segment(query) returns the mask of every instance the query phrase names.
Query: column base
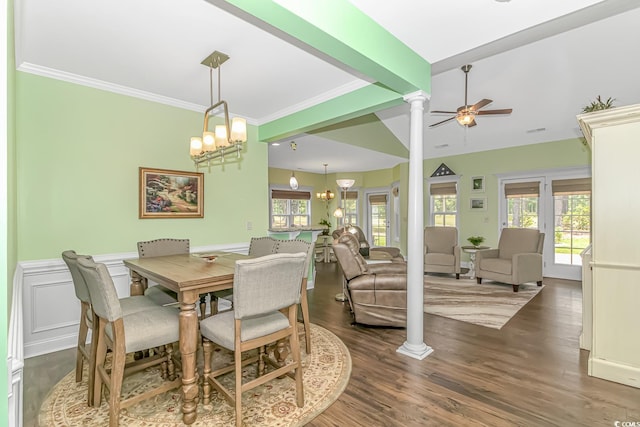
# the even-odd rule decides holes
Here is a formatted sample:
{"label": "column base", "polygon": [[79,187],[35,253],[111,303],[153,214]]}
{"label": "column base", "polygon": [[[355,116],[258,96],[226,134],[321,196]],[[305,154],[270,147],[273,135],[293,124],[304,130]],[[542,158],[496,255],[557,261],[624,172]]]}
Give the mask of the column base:
{"label": "column base", "polygon": [[429,346],[424,343],[418,346],[410,344],[406,342],[395,351],[399,353],[411,357],[415,359],[421,360],[425,358],[435,351]]}

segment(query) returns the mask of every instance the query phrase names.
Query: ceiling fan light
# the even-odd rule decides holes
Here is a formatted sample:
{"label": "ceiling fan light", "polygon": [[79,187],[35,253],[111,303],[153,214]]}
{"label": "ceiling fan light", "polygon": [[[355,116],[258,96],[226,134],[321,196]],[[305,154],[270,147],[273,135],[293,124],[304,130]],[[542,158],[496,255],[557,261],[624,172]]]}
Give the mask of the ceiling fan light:
{"label": "ceiling fan light", "polygon": [[460,125],[467,126],[473,122],[475,117],[475,115],[471,113],[468,113],[464,114],[457,114],[456,119]]}

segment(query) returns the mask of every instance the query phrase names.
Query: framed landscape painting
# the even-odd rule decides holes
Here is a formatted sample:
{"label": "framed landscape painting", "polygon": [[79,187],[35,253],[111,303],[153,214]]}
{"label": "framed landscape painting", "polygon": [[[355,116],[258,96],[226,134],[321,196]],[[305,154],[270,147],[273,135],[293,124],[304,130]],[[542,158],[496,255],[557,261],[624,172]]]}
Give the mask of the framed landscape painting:
{"label": "framed landscape painting", "polygon": [[203,173],[156,169],[139,167],[139,219],[160,218],[203,218],[203,188],[204,182]]}
{"label": "framed landscape painting", "polygon": [[486,205],[487,201],[486,198],[471,198],[470,201],[470,209],[473,210],[486,210]]}

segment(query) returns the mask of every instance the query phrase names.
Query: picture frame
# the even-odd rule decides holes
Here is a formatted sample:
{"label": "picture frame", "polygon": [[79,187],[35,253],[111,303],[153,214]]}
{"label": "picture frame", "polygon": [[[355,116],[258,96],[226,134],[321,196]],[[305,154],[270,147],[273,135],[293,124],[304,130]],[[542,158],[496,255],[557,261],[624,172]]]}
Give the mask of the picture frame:
{"label": "picture frame", "polygon": [[203,196],[204,192],[204,174],[202,173],[139,167],[139,219],[168,218],[204,218]]}
{"label": "picture frame", "polygon": [[471,191],[474,192],[484,192],[485,190],[485,180],[484,176],[473,176],[475,177],[471,177]]}
{"label": "picture frame", "polygon": [[476,211],[485,211],[487,208],[487,199],[483,197],[484,198],[470,198],[470,209]]}

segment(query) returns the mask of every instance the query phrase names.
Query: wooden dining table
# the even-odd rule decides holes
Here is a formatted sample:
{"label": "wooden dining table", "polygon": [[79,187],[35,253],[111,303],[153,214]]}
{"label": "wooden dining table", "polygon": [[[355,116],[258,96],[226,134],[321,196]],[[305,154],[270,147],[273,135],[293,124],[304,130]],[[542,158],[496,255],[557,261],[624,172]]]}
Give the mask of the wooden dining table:
{"label": "wooden dining table", "polygon": [[[124,264],[131,270],[130,295],[143,295],[145,287],[143,277],[176,292],[180,303],[179,326],[179,344],[182,362],[182,382],[183,398],[182,411],[184,424],[193,424],[197,417],[197,407],[199,390],[196,355],[199,341],[198,326],[199,320],[196,305],[201,294],[233,288],[235,261],[250,258],[249,256],[230,252],[210,252],[206,254],[186,254],[157,257],[149,257],[124,260]],[[204,255],[215,255],[215,261],[209,261]]]}

